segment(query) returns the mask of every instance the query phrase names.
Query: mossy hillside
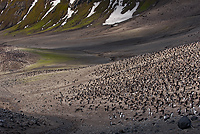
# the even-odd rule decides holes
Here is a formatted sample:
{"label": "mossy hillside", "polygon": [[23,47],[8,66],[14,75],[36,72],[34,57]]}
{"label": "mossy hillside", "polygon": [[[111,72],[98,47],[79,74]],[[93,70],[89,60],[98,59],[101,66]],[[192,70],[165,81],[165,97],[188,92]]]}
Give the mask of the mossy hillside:
{"label": "mossy hillside", "polygon": [[[97,26],[102,25],[105,21],[110,15],[113,11],[115,9],[113,8],[112,10],[112,5],[110,8],[109,5],[109,1],[102,1],[99,6],[98,8],[97,6],[96,13],[97,15],[100,14],[100,16],[97,21],[96,19],[95,22],[92,26],[95,26],[93,27]],[[115,4],[114,3],[114,0],[113,3],[111,5]]]}
{"label": "mossy hillside", "polygon": [[[69,19],[65,25],[65,26],[59,28],[55,31],[62,31],[78,29],[86,26],[92,23],[93,24],[92,26],[102,25],[103,21],[104,23],[105,21],[114,10],[114,9],[116,5],[112,5],[115,3],[114,1],[112,2],[110,7],[107,6],[109,6],[109,2],[108,0],[106,1],[101,1],[101,2],[97,8],[95,9],[95,13],[91,16],[87,18],[86,17],[89,13],[94,3],[99,1],[94,1],[88,4],[84,3],[83,4],[78,6],[77,10],[80,11],[81,11],[81,13],[79,12],[73,16],[73,17]],[[83,7],[87,7],[89,8],[84,8],[83,10]],[[58,24],[57,26],[54,27],[58,27]],[[132,9],[134,7],[133,5]],[[129,0],[128,2],[130,2]]]}
{"label": "mossy hillside", "polygon": [[[109,2],[110,1],[102,1],[99,5],[95,10],[95,13],[91,16],[87,18],[86,18],[90,11],[93,6],[94,2],[99,2],[97,1],[93,1],[88,4],[86,3],[83,4],[78,6],[76,10],[80,11],[82,12],[78,12],[72,16],[72,17],[68,19],[66,24],[62,27],[59,27],[61,23],[56,25],[53,27],[46,29],[49,30],[50,30],[54,28],[59,28],[56,31],[56,32],[61,31],[72,30],[81,28],[86,26],[92,23],[94,24],[91,26],[95,26],[97,23],[100,24],[99,22],[100,20],[102,26],[103,21],[106,19],[107,15],[105,16],[106,13],[103,12],[108,8]],[[86,7],[88,8],[85,8]]]}
{"label": "mossy hillside", "polygon": [[91,3],[87,4],[86,2],[78,6],[76,10],[78,10],[78,12],[72,16],[72,17],[68,19],[66,24],[63,26],[61,31],[64,31],[69,29],[79,24],[81,21],[82,20],[87,17],[87,16],[89,12],[89,9],[94,5]]}
{"label": "mossy hillside", "polygon": [[[8,6],[4,11],[2,15],[0,17],[0,22],[3,22],[0,27],[0,30],[10,27],[17,24],[23,17],[25,15],[29,8],[31,4],[31,1],[30,0],[24,1],[26,0],[14,0],[11,2],[12,1],[8,1]],[[22,6],[22,3],[24,3],[24,6]]]}
{"label": "mossy hillside", "polygon": [[[38,1],[26,18],[20,23],[10,28],[6,31],[12,34],[16,34],[20,33],[27,34],[40,33],[52,30],[55,30],[55,32],[71,30],[77,29],[88,26],[88,25],[92,24],[92,26],[102,25],[109,16],[114,10],[114,8],[118,5],[116,4],[114,5],[115,1],[110,2],[110,0],[101,1],[102,0],[96,0],[89,2],[91,3],[86,2],[82,2],[78,5],[74,7],[76,7],[74,10],[76,13],[73,14],[71,18],[68,19],[66,24],[63,26],[60,25],[66,20],[62,19],[67,13],[67,12],[69,1],[62,0],[42,21],[41,19],[47,11],[51,8],[50,4],[50,0],[48,3],[46,8],[45,9],[46,1],[42,0],[38,0]],[[144,11],[148,9],[153,5],[151,4],[155,4],[158,0],[143,0],[145,1],[141,1],[138,9],[135,14],[137,14]],[[128,12],[126,11],[131,10],[135,7],[136,3],[136,0],[124,0],[122,5],[126,5],[122,12],[123,13]],[[94,2],[98,2],[99,1],[101,2],[99,6],[96,8],[95,13],[91,16],[87,18],[86,18],[90,11],[94,3]],[[30,3],[24,14],[25,15],[30,6]],[[9,22],[13,23],[10,19]],[[23,14],[21,18],[22,20],[23,16]],[[17,1],[19,0],[14,0]],[[27,28],[24,27],[26,26]]]}
{"label": "mossy hillside", "polygon": [[[66,10],[68,7],[68,3],[66,2],[65,2],[58,4],[42,21],[41,19],[48,10],[50,9],[50,4],[49,6],[45,12],[43,12],[43,14],[39,16],[38,17],[37,21],[39,22],[35,23],[31,26],[25,29],[23,29],[20,31],[17,32],[28,34],[36,33],[40,32],[47,31],[47,29],[50,30],[48,29],[54,25],[52,24],[55,24],[61,20],[61,18],[63,18],[67,12]],[[27,20],[29,20],[28,17]],[[32,17],[31,15],[30,17]],[[58,24],[60,24],[59,22]],[[41,21],[38,21],[39,20]]]}
{"label": "mossy hillside", "polygon": [[53,28],[52,26],[57,23],[60,25],[60,23],[58,23],[65,15],[67,13],[68,3],[64,3],[66,4],[58,4],[53,11],[48,14],[45,18],[37,23],[31,27],[26,29],[25,31],[29,34],[29,33],[33,33],[41,31],[41,33],[44,29],[46,32],[46,29],[51,30],[49,29],[50,27]]}
{"label": "mossy hillside", "polygon": [[[106,19],[107,18],[108,18],[111,13],[111,12],[108,11],[113,10],[107,6],[109,6],[109,1],[102,1],[99,5],[95,10],[95,13],[87,19],[90,20],[92,20],[93,21],[93,25],[92,26],[102,25],[102,24]],[[108,10],[107,11],[107,12],[104,11]]]}
{"label": "mossy hillside", "polygon": [[42,33],[53,30],[53,29],[57,29],[62,23],[64,21],[60,21],[60,22],[56,24],[45,29],[37,32],[38,33]]}
{"label": "mossy hillside", "polygon": [[134,13],[137,14],[138,14],[147,10],[151,7],[153,7],[151,6],[158,2],[158,0],[146,0],[141,2],[140,3],[140,4],[136,12]]}
{"label": "mossy hillside", "polygon": [[28,67],[27,69],[31,69],[38,68],[46,66],[47,67],[53,65],[61,64],[66,63],[75,59],[70,57],[66,54],[61,53],[54,51],[56,50],[42,49],[32,49],[28,48],[30,49],[24,49],[22,50],[26,51],[36,54],[40,57],[38,61],[34,64]]}
{"label": "mossy hillside", "polygon": [[1,7],[2,5],[2,10],[0,7],[0,13],[4,10],[3,7],[7,5],[7,2],[11,1],[9,0],[1,0],[0,3]]}
{"label": "mossy hillside", "polygon": [[[80,22],[73,26],[69,27],[69,24],[70,23],[66,23],[66,24],[68,27],[69,28],[65,28],[61,29],[61,31],[72,30],[73,30],[85,27],[89,25],[89,24],[93,24],[89,26],[93,27],[98,26],[105,22],[105,21],[114,10],[115,6],[112,4],[116,3],[114,1],[112,2],[110,8],[109,5],[109,1],[101,1],[101,2],[97,8],[95,9],[95,13],[91,16],[87,18],[86,17],[80,20]],[[79,15],[80,14],[75,14],[78,16],[76,16],[78,19]],[[94,2],[98,2],[96,1],[95,0],[92,4],[93,7]],[[88,12],[86,16],[90,13]]]}
{"label": "mossy hillside", "polygon": [[[68,20],[68,24],[67,22],[65,28],[62,29],[60,27],[59,31],[60,29],[63,31],[67,30],[71,30],[81,28],[87,26],[92,23],[93,25],[91,26],[93,26],[105,15],[102,15],[106,13],[103,13],[107,8],[109,4],[109,2],[107,1],[102,1],[99,5],[95,10],[95,12],[92,16],[88,17],[89,18],[84,17],[78,21],[79,22],[75,25],[73,25],[70,27],[69,28],[70,20]],[[83,15],[87,16],[90,13],[90,9],[91,9],[95,1],[93,2],[89,4],[91,4],[90,7],[89,11],[88,9],[89,12],[85,12],[87,13]],[[80,18],[81,17],[79,16],[83,14],[77,14],[75,16],[76,18]],[[74,24],[74,22],[70,23],[73,24]],[[71,19],[74,20],[74,19],[75,18]],[[78,9],[79,11],[79,8]]]}
{"label": "mossy hillside", "polygon": [[[50,4],[49,6],[48,4],[46,9],[44,9],[45,3],[43,0],[38,0],[38,2],[36,4],[24,20],[20,23],[8,29],[8,31],[12,33],[13,34],[17,34],[21,32],[25,31],[27,30],[23,28],[26,28],[24,27],[28,25],[28,27],[30,27],[38,22],[38,21],[42,16],[45,12],[46,11],[50,8]],[[20,30],[22,31],[19,31]]]}
{"label": "mossy hillside", "polygon": [[[61,25],[61,24],[64,20],[61,19],[65,17],[64,16],[68,13],[67,11],[68,7],[68,3],[64,2],[66,3],[58,4],[52,14],[51,12],[48,16],[47,14],[47,18],[44,19],[49,20],[51,20],[51,22],[41,28],[43,28],[43,30],[47,30],[48,28],[50,31],[50,28],[53,28],[57,26]],[[54,25],[56,26],[53,26]]]}
{"label": "mossy hillside", "polygon": [[23,22],[18,25],[19,27],[17,28],[22,29],[27,25],[31,26],[36,23],[40,20],[41,20],[42,17],[45,13],[46,12],[49,10],[50,6],[51,5],[48,3],[45,10],[45,2],[41,0],[39,0],[27,16]]}
{"label": "mossy hillside", "polygon": [[[126,13],[128,10],[132,10],[136,5],[136,1],[134,0],[124,0],[123,2],[123,6],[125,6],[125,7],[122,12],[122,14]],[[126,3],[126,7],[125,5]]]}

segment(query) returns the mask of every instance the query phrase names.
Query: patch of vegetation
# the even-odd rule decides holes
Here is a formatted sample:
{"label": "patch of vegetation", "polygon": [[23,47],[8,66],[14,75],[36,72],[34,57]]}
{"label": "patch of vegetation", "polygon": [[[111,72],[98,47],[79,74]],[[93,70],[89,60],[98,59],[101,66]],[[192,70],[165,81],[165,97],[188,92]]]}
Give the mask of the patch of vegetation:
{"label": "patch of vegetation", "polygon": [[[109,0],[91,0],[89,3],[84,1],[78,4],[74,10],[77,12],[73,14],[71,18],[68,19],[66,24],[63,26],[60,25],[65,21],[63,18],[68,13],[69,1],[60,0],[62,1],[43,19],[42,18],[48,11],[51,7],[50,2],[46,3],[46,1],[42,0],[38,0],[38,1],[24,20],[20,23],[18,23],[28,11],[31,5],[32,0],[12,0],[14,2],[8,1],[9,5],[0,18],[0,24],[3,20],[5,22],[0,25],[0,29],[9,28],[5,31],[8,33],[13,35],[18,34],[27,34],[27,35],[35,33],[40,33],[52,30],[55,30],[55,32],[71,30],[77,29],[88,26],[88,25],[92,24],[92,27],[102,25],[109,16],[114,10],[116,6],[115,0],[113,0],[111,4]],[[159,0],[142,0],[135,14],[143,12],[147,10],[154,4]],[[136,4],[136,0],[124,0],[122,4],[124,6],[122,13],[126,13],[128,10],[132,10]],[[95,12],[91,17],[86,18],[90,11],[93,6],[94,2],[98,2],[99,1],[101,2],[97,8],[96,7]],[[20,3],[25,4],[25,8],[16,16],[16,12],[18,12]],[[9,25],[13,27],[8,28]],[[5,1],[7,0],[2,0]]]}
{"label": "patch of vegetation", "polygon": [[136,1],[134,0],[124,0],[123,3],[123,7],[126,3],[126,7],[123,9],[122,14],[126,13],[128,10],[132,10],[135,6],[136,5]]}
{"label": "patch of vegetation", "polygon": [[[95,24],[91,26],[96,26],[97,24],[101,24],[101,26],[103,22],[106,18],[108,15],[105,13],[103,12],[108,8],[109,2],[110,1],[102,1],[99,5],[95,10],[95,13],[91,16],[87,18],[86,18],[89,13],[89,9],[85,10],[85,12],[77,13],[73,18],[69,19],[68,24],[67,22],[63,29],[60,30],[62,31],[71,30],[81,28],[86,26],[92,23],[93,23]],[[90,6],[88,7],[92,8],[93,4],[94,3],[90,3]],[[82,6],[77,8],[79,9],[77,10],[81,10],[82,12],[81,8],[83,8]],[[75,18],[78,21],[74,21]],[[84,17],[80,17],[82,16],[84,15]],[[102,18],[103,20],[102,22]]]}
{"label": "patch of vegetation", "polygon": [[0,22],[3,22],[0,27],[0,29],[5,29],[15,25],[21,20],[28,10],[31,4],[31,1],[29,0],[28,1],[22,0],[14,0],[11,2],[12,1],[7,1],[8,6],[7,7],[4,11],[0,18]]}
{"label": "patch of vegetation", "polygon": [[30,77],[28,77],[16,80],[19,82],[22,83],[25,83],[23,84],[36,81],[38,81],[46,79],[49,75],[50,74],[44,74],[42,75],[38,75]]}
{"label": "patch of vegetation", "polygon": [[[12,34],[16,34],[21,33],[30,34],[40,32],[40,31],[43,32],[43,30],[47,31],[47,29],[49,30],[57,26],[57,23],[60,24],[59,21],[67,12],[68,5],[67,1],[64,1],[58,4],[43,20],[42,18],[45,14],[51,7],[50,4],[47,4],[47,6],[45,10],[44,9],[45,5],[44,1],[38,1],[35,6],[23,22],[13,27],[9,30],[14,31]],[[24,28],[27,24],[29,27],[25,29]],[[52,25],[56,24],[55,25],[55,26]],[[20,31],[15,31],[18,30]]]}
{"label": "patch of vegetation", "polygon": [[137,14],[138,14],[147,10],[154,4],[159,1],[157,0],[147,0],[140,2],[140,4],[136,12],[134,13]]}
{"label": "patch of vegetation", "polygon": [[57,53],[55,50],[44,49],[40,49],[32,48],[34,49],[26,48],[28,49],[24,49],[22,50],[26,51],[39,55],[40,59],[34,64],[28,67],[28,69],[38,68],[43,67],[47,67],[53,65],[66,63],[72,60],[73,60],[75,59],[70,57],[66,54]]}
{"label": "patch of vegetation", "polygon": [[79,24],[81,21],[82,20],[87,17],[88,12],[89,14],[89,10],[92,6],[92,3],[88,4],[86,2],[78,6],[78,12],[75,14],[77,15],[75,15],[70,18],[69,19],[66,24],[62,27],[62,31],[68,30],[68,29],[73,27]]}
{"label": "patch of vegetation", "polygon": [[[45,5],[45,3],[46,2],[42,1],[39,0],[32,9],[25,19],[20,23],[6,30],[12,34],[25,33],[25,34],[28,33],[29,30],[28,29],[32,27],[35,24],[37,24],[38,20],[42,19],[41,18],[45,13],[46,12],[47,12],[50,7],[49,3],[48,5],[47,3],[47,7],[48,8],[44,9]],[[25,29],[24,29],[26,25],[27,26],[29,27]]]}

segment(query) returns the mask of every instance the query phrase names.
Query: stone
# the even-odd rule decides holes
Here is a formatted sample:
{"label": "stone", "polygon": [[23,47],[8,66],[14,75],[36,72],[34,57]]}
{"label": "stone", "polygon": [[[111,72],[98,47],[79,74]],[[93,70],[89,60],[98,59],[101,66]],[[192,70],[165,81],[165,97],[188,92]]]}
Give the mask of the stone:
{"label": "stone", "polygon": [[167,120],[170,119],[170,116],[168,115],[166,115],[163,117],[165,122]]}
{"label": "stone", "polygon": [[198,119],[198,117],[196,116],[194,116],[190,118],[192,119],[190,120],[194,121]]}
{"label": "stone", "polygon": [[168,123],[174,124],[175,122],[175,120],[172,120]]}
{"label": "stone", "polygon": [[191,127],[191,121],[187,116],[183,116],[178,122],[178,127],[181,129],[186,129],[190,127]]}

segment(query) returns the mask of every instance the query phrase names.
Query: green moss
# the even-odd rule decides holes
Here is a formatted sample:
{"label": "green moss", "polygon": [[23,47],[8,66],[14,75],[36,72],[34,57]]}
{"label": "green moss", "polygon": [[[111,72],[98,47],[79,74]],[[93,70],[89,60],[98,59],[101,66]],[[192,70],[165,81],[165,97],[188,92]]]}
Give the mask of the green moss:
{"label": "green moss", "polygon": [[[25,34],[40,33],[41,30],[47,31],[54,28],[55,27],[59,26],[57,25],[56,24],[53,28],[52,25],[57,23],[67,12],[68,4],[65,0],[64,2],[58,4],[53,11],[48,14],[43,20],[41,20],[45,13],[50,9],[50,5],[47,5],[47,7],[45,11],[44,12],[44,8],[45,4],[44,1],[38,1],[38,2],[29,14],[23,22],[18,25],[12,28],[11,31],[15,31],[11,33],[14,34],[23,33]],[[27,25],[29,25],[29,27],[25,29],[23,28]],[[15,30],[20,29],[17,31]],[[30,19],[33,18],[35,19]],[[60,24],[59,22],[58,24]],[[39,20],[41,21],[38,21]]]}
{"label": "green moss", "polygon": [[[72,15],[72,17],[68,19],[66,24],[65,25],[61,27],[61,25],[65,20],[61,19],[67,14],[68,5],[69,1],[62,0],[43,20],[41,20],[45,13],[51,8],[51,4],[47,4],[47,8],[46,9],[44,8],[46,4],[44,0],[38,0],[38,1],[26,18],[21,23],[17,24],[16,23],[20,21],[27,12],[30,6],[32,1],[30,0],[26,1],[26,7],[21,13],[20,16],[13,16],[13,15],[18,9],[18,8],[15,4],[19,1],[24,1],[26,0],[14,0],[11,4],[10,2],[9,8],[5,10],[5,12],[0,18],[0,22],[3,21],[5,22],[0,26],[0,30],[1,29],[5,28],[12,23],[15,25],[5,31],[13,35],[18,34],[26,34],[41,33],[53,30],[56,32],[70,30],[78,29],[84,27],[85,27],[90,24],[94,24],[92,26],[102,25],[102,24],[109,16],[113,11],[115,7],[114,3],[116,2],[114,1],[112,2],[110,7],[107,7],[110,5],[109,0],[102,1],[96,9],[94,14],[90,17],[86,18],[89,13],[91,8],[92,8],[94,2],[96,2],[99,0],[94,0],[89,3],[85,2],[84,2],[77,6],[75,10],[78,11],[77,13]],[[154,4],[159,0],[143,0],[142,2],[141,0],[139,7],[135,13],[136,14],[143,12],[147,10]],[[128,12],[126,11],[131,10],[135,7],[136,1],[136,0],[124,0],[122,5],[126,5],[122,12],[123,13]],[[28,28],[25,29],[23,28],[28,25]]]}
{"label": "green moss", "polygon": [[138,9],[135,14],[138,14],[145,11],[150,8],[153,4],[154,4],[159,0],[146,0],[142,2],[141,2]]}
{"label": "green moss", "polygon": [[25,83],[23,84],[32,82],[36,81],[40,81],[45,79],[51,74],[44,74],[40,75],[36,75],[31,77],[22,78],[17,80],[18,82],[23,83]]}
{"label": "green moss", "polygon": [[[13,26],[11,25],[16,25],[19,20],[21,20],[28,10],[28,7],[29,9],[31,3],[29,2],[31,1],[19,0],[13,0],[13,2],[9,1],[8,4],[8,8],[6,8],[0,18],[0,22],[4,21],[3,22],[5,23],[1,24],[1,25],[0,29],[4,29]],[[24,3],[25,3],[24,7],[26,8],[21,8],[23,7],[19,5],[23,2]]]}
{"label": "green moss", "polygon": [[123,3],[123,7],[126,3],[127,4],[125,8],[123,9],[122,14],[126,13],[128,10],[132,10],[135,6],[136,5],[136,1],[134,0],[124,0]]}
{"label": "green moss", "polygon": [[88,16],[86,15],[89,13],[89,9],[92,7],[92,3],[91,3],[88,5],[87,3],[83,3],[83,4],[78,6],[78,13],[77,11],[76,15],[72,16],[62,28],[63,28],[62,31],[71,28],[69,27],[73,27],[79,24],[81,21],[83,19]]}
{"label": "green moss", "polygon": [[39,0],[32,9],[25,19],[26,20],[24,20],[20,23],[8,29],[8,33],[9,32],[13,34],[24,33],[26,33],[28,28],[26,29],[23,28],[27,25],[30,27],[34,24],[38,22],[38,20],[40,20],[42,16],[43,14],[44,16],[45,11],[47,11],[50,7],[50,5],[47,5],[47,9],[44,10],[45,3],[43,2],[45,1]]}
{"label": "green moss", "polygon": [[72,60],[73,60],[75,59],[70,57],[66,54],[63,54],[59,53],[54,50],[42,49],[23,49],[24,51],[28,51],[35,54],[39,55],[40,58],[39,59],[36,63],[28,67],[28,69],[38,68],[46,66],[47,67],[53,65],[61,64],[66,63]]}
{"label": "green moss", "polygon": [[[78,11],[82,11],[80,12],[79,12],[71,18],[68,21],[65,25],[65,26],[56,30],[57,31],[62,31],[78,29],[86,26],[92,23],[93,25],[91,26],[102,25],[103,21],[107,18],[109,14],[103,12],[108,8],[109,2],[110,1],[102,1],[99,5],[95,10],[95,13],[91,16],[87,18],[86,18],[89,13],[90,12],[88,12],[91,7],[92,9],[93,3],[89,3],[91,4],[87,6],[87,4],[83,4],[83,5],[78,7]],[[84,7],[88,6],[87,7],[87,8]],[[100,22],[102,23],[99,23]]]}
{"label": "green moss", "polygon": [[31,11],[27,16],[23,22],[22,20],[22,24],[21,22],[18,28],[21,29],[25,29],[23,28],[27,25],[31,26],[36,23],[39,21],[37,20],[40,20],[45,13],[46,12],[47,12],[50,7],[50,5],[48,4],[46,9],[44,10],[45,5],[44,1],[38,1]]}

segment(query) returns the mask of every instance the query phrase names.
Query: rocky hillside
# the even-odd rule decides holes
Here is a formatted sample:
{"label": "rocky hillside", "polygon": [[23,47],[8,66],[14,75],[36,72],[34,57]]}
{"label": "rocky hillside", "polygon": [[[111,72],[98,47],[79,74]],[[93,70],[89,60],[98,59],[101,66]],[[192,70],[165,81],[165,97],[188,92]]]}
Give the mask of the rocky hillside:
{"label": "rocky hillside", "polygon": [[77,29],[85,27],[92,27],[102,25],[113,25],[122,22],[131,18],[135,15],[137,15],[146,10],[154,6],[159,0],[0,0],[0,30],[6,30],[7,32],[15,34],[20,32],[21,33],[28,34],[35,33],[39,33],[51,30],[57,31],[61,31]]}

